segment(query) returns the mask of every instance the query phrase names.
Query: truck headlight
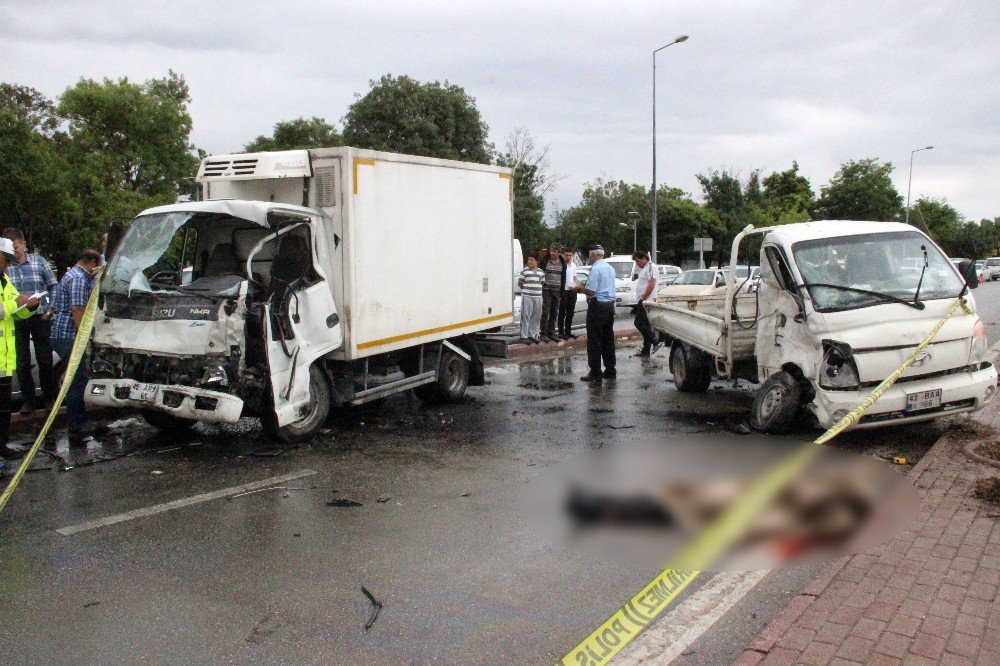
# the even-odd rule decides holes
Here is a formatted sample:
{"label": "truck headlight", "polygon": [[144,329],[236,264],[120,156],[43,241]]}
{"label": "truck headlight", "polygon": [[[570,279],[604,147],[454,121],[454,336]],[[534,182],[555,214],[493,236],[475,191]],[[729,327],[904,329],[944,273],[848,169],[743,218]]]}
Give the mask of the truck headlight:
{"label": "truck headlight", "polygon": [[202,378],[201,383],[202,385],[211,386],[216,386],[229,387],[228,375],[222,365],[207,368]]}
{"label": "truck headlight", "polygon": [[835,389],[855,389],[859,387],[859,374],[850,347],[846,344],[825,342],[824,347],[825,351],[819,374],[819,383],[822,388]]}
{"label": "truck headlight", "polygon": [[102,395],[106,392],[106,387],[102,384],[94,384],[91,388],[91,395]]}
{"label": "truck headlight", "polygon": [[977,319],[972,332],[972,339],[969,358],[969,365],[974,365],[988,361],[988,349],[987,332],[986,327],[981,319]]}

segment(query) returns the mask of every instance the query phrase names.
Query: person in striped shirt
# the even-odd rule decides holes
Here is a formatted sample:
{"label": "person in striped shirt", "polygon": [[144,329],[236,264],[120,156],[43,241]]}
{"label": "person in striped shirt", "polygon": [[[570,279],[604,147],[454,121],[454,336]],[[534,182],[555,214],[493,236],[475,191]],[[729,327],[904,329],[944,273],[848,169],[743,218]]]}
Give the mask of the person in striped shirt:
{"label": "person in striped shirt", "polygon": [[538,262],[535,256],[528,256],[527,265],[520,273],[518,285],[521,290],[520,343],[541,343],[539,334],[542,310],[542,292],[545,273],[538,268]]}

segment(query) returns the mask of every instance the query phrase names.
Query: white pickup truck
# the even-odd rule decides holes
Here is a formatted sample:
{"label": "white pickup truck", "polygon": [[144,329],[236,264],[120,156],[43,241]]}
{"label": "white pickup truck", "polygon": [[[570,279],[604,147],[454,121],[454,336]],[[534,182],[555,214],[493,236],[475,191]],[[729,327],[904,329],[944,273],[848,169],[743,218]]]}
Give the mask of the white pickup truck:
{"label": "white pickup truck", "polygon": [[[706,391],[713,377],[760,382],[750,421],[757,429],[778,434],[790,428],[804,408],[824,428],[831,426],[859,404],[876,385],[900,365],[962,295],[973,309],[974,301],[968,290],[979,285],[972,265],[955,267],[931,239],[912,226],[896,223],[845,221],[821,221],[758,229],[749,226],[734,238],[725,295],[659,298],[646,306],[651,325],[671,344],[670,368],[679,391]],[[893,387],[860,419],[857,428],[923,420],[980,409],[995,395],[998,374],[987,355],[986,328],[978,316],[959,309]],[[762,235],[760,287],[749,292],[741,288],[735,270],[740,242],[749,235]]]}

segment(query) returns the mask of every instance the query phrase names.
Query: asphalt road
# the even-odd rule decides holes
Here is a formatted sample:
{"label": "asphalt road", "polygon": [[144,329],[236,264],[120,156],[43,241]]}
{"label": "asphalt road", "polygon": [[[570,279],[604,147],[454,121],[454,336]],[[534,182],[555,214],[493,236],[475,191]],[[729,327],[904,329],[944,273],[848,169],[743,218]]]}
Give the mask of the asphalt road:
{"label": "asphalt road", "polygon": [[[397,396],[344,415],[314,444],[284,451],[274,448],[251,418],[232,428],[198,427],[191,435],[163,434],[132,420],[84,451],[68,451],[65,441],[54,443],[65,460],[39,459],[0,518],[0,647],[5,663],[499,663],[550,663],[564,654],[657,573],[654,568],[616,563],[559,546],[527,524],[520,502],[527,482],[558,463],[588,451],[623,444],[645,434],[719,433],[725,421],[743,416],[752,400],[751,386],[717,382],[707,396],[679,394],[670,383],[665,352],[645,362],[619,353],[619,380],[612,385],[587,386],[576,379],[587,369],[582,352],[557,352],[547,348],[548,356],[495,366],[488,373],[489,386],[471,389],[464,404],[432,409],[409,396]],[[772,615],[811,580],[813,567],[775,571],[698,641],[686,659],[721,664],[735,657]],[[933,444],[947,423],[848,434],[837,445],[874,458],[903,454],[915,460]],[[296,472],[304,476],[279,484],[284,488],[200,502],[197,496]],[[56,530],[179,500],[195,503],[66,535]],[[1000,285],[989,284],[975,293],[993,342],[1000,331]],[[385,605],[370,632],[363,629],[371,608],[360,586],[364,585]],[[712,578],[705,575],[684,594],[694,594]],[[362,506],[328,506],[336,499],[354,500]]]}

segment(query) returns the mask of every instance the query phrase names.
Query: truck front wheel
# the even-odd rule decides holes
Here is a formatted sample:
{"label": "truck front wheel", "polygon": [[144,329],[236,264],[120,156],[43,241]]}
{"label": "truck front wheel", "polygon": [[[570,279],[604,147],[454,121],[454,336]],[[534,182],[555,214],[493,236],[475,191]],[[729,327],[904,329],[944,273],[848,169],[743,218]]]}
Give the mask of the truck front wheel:
{"label": "truck front wheel", "polygon": [[446,348],[442,350],[441,364],[437,381],[414,388],[415,395],[424,402],[431,404],[442,404],[455,403],[461,400],[464,396],[469,383],[469,361],[450,350]]}
{"label": "truck front wheel", "polygon": [[702,352],[684,343],[678,341],[672,346],[670,356],[670,368],[676,388],[680,391],[694,393],[707,391],[711,382],[711,369]]}
{"label": "truck front wheel", "polygon": [[330,410],[331,395],[329,385],[322,371],[319,367],[314,364],[309,368],[310,392],[310,397],[303,417],[297,421],[278,427],[276,413],[271,409],[263,415],[261,419],[266,432],[273,438],[289,444],[300,443],[309,440],[322,428]]}
{"label": "truck front wheel", "polygon": [[755,396],[752,408],[751,425],[758,431],[773,434],[781,434],[787,432],[796,420],[801,404],[801,385],[792,375],[784,371],[780,371],[767,378]]}

